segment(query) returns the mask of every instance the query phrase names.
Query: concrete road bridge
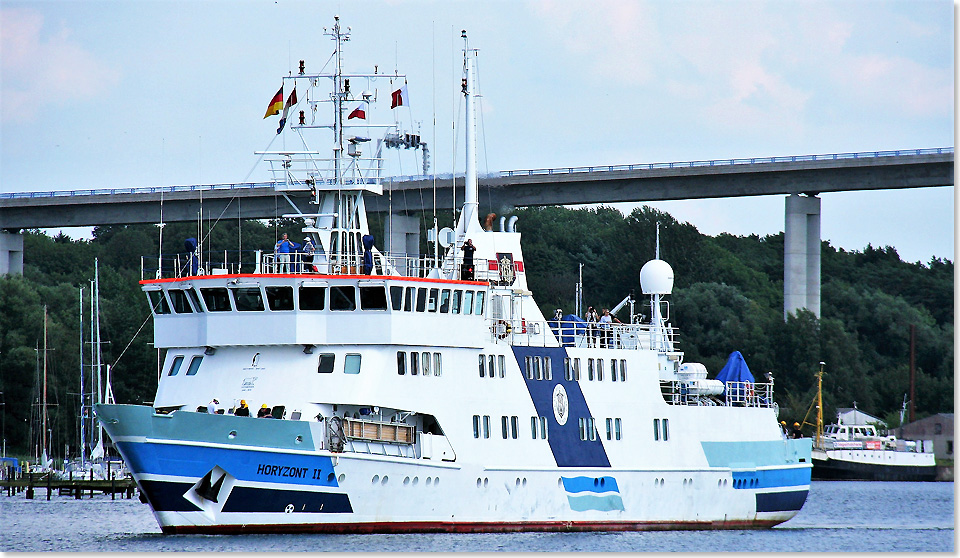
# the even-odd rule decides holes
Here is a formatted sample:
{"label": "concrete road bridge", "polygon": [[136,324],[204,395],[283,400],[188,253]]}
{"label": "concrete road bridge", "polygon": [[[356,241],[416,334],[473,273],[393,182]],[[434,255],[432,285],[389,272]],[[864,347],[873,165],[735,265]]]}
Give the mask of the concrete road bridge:
{"label": "concrete road bridge", "polygon": [[[623,165],[517,170],[486,174],[480,177],[481,215],[488,210],[504,215],[515,207],[716,198],[785,194],[784,315],[805,307],[820,316],[820,192],[954,186],[954,147],[943,148]],[[205,216],[250,219],[264,219],[297,212],[308,213],[308,190],[281,190],[272,182],[15,193],[0,196],[0,273],[22,273],[23,262],[21,229],[48,228],[160,222],[160,202],[163,201],[163,222],[196,221],[202,200]],[[463,176],[450,175],[393,177],[384,180],[384,196],[366,196],[367,211],[392,213],[385,249],[392,252],[417,253],[419,244],[419,221],[413,214],[422,211],[452,209],[462,204]]]}

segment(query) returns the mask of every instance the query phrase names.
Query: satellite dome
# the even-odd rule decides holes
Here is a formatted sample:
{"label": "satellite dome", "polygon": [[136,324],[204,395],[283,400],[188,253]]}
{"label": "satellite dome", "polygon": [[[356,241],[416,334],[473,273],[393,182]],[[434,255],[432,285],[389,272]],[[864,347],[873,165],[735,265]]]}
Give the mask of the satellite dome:
{"label": "satellite dome", "polygon": [[666,262],[662,260],[656,259],[647,262],[642,268],[640,272],[640,277],[641,287],[643,294],[655,294],[664,295],[671,294],[674,280],[674,273],[672,267]]}

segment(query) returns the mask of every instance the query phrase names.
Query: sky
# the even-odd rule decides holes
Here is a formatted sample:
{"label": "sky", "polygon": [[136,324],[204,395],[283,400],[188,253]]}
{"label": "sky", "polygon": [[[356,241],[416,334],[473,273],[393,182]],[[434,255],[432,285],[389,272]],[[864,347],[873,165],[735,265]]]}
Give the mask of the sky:
{"label": "sky", "polygon": [[[467,29],[471,47],[479,49],[480,123],[479,172],[506,170],[949,147],[955,146],[955,6],[951,0],[901,1],[583,1],[563,0],[492,2],[227,0],[189,1],[3,1],[0,5],[0,193],[261,181],[270,177],[253,152],[297,143],[289,129],[275,139],[278,117],[262,118],[283,77],[304,58],[308,73],[319,71],[334,50],[324,31],[337,15],[353,31],[344,56],[347,70],[406,74],[410,110],[389,110],[389,83],[378,84],[374,115],[389,118],[397,114],[429,144],[435,172],[463,171],[462,139],[454,139],[454,122],[460,113],[461,29]],[[849,251],[890,244],[909,262],[955,257],[955,198],[952,187],[822,194],[821,238]],[[695,226],[704,234],[776,234],[784,229],[784,196],[662,202],[651,205]],[[415,174],[417,167],[408,161],[396,173]],[[635,204],[615,204],[626,213]]]}

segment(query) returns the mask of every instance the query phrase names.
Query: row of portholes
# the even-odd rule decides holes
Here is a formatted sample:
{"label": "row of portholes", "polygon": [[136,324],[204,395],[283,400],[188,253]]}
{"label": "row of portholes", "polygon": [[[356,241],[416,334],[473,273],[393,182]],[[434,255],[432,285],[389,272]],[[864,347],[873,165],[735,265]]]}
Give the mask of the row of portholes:
{"label": "row of portholes", "polygon": [[345,478],[345,474],[340,474],[338,477],[333,473],[332,472],[328,474],[327,479],[328,482],[333,482],[336,477],[337,482],[341,484],[344,482]]}
{"label": "row of portholes", "polygon": [[728,479],[719,479],[718,482],[718,487],[724,487],[728,485]]}
{"label": "row of portholes", "polygon": [[734,479],[734,488],[742,489],[743,488],[754,488],[759,486],[759,479],[753,478],[755,479]]}
{"label": "row of portholes", "polygon": [[689,479],[683,479],[683,485],[684,487],[691,486],[692,488],[693,482],[694,482],[692,478],[687,478]]}
{"label": "row of portholes", "polygon": [[[489,483],[489,478],[478,478],[476,484],[478,488],[484,488],[488,487]],[[527,483],[527,478],[515,478],[515,486],[519,488],[520,487],[526,487]]]}
{"label": "row of portholes", "polygon": [[[406,476],[401,483],[405,486],[410,486],[408,485],[417,486],[421,480],[416,476],[412,477]],[[388,483],[389,477],[385,474],[382,478],[378,475],[374,475],[371,480],[371,484],[378,484],[385,485]],[[425,486],[435,486],[439,485],[439,478],[431,477],[427,477],[424,481]]]}

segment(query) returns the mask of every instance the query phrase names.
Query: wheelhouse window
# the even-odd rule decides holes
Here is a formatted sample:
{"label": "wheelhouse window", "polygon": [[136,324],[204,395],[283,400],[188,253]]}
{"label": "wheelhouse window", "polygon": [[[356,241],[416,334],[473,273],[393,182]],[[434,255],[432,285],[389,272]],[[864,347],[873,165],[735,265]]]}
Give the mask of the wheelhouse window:
{"label": "wheelhouse window", "polygon": [[406,294],[403,307],[403,311],[409,312],[413,311],[414,304],[416,291],[415,287],[407,287],[405,290]]}
{"label": "wheelhouse window", "polygon": [[344,366],[344,374],[360,374],[361,359],[361,355],[354,353],[349,353],[345,355]]}
{"label": "wheelhouse window", "polygon": [[210,312],[230,311],[232,308],[230,302],[230,298],[226,288],[218,287],[213,288],[202,288],[201,293],[207,308]]}
{"label": "wheelhouse window", "polygon": [[168,376],[175,376],[179,371],[185,356],[179,355],[174,358],[172,363],[168,372]]}
{"label": "wheelhouse window", "polygon": [[165,296],[161,290],[146,291],[150,300],[151,306],[155,314],[168,314],[171,312]]}
{"label": "wheelhouse window", "polygon": [[356,289],[350,285],[330,286],[330,309],[333,311],[351,311],[356,310]]}
{"label": "wheelhouse window", "polygon": [[192,313],[193,311],[186,295],[183,290],[177,289],[169,289],[168,294],[170,298],[174,312],[179,314]]}
{"label": "wheelhouse window", "polygon": [[449,289],[445,289],[441,292],[440,301],[440,313],[448,313],[450,309],[450,300],[451,292]]}
{"label": "wheelhouse window", "polygon": [[318,373],[332,373],[334,369],[335,359],[335,354],[331,353],[323,353],[319,355],[318,369]]}
{"label": "wheelhouse window", "polygon": [[427,308],[428,312],[437,312],[438,307],[437,303],[438,301],[438,297],[439,289],[435,288],[429,289],[429,295],[427,303]]}
{"label": "wheelhouse window", "polygon": [[191,376],[196,375],[202,362],[203,358],[202,356],[199,355],[192,357],[189,367],[186,373],[187,376]]}
{"label": "wheelhouse window", "polygon": [[262,295],[259,287],[242,287],[233,289],[232,290],[235,304],[238,311],[264,311],[264,305]]}
{"label": "wheelhouse window", "polygon": [[404,290],[402,286],[391,286],[390,289],[391,306],[393,311],[400,311],[403,306],[403,290]]}
{"label": "wheelhouse window", "polygon": [[384,286],[359,286],[360,294],[360,305],[362,310],[387,310],[387,301],[386,290]]}
{"label": "wheelhouse window", "polygon": [[473,296],[474,292],[470,290],[464,292],[463,310],[462,313],[468,315],[473,313]]}
{"label": "wheelhouse window", "polygon": [[474,314],[479,315],[483,315],[484,301],[484,291],[477,291],[476,296],[475,309]]}
{"label": "wheelhouse window", "polygon": [[416,312],[424,312],[426,308],[427,299],[426,298],[426,288],[421,287],[417,289]]}
{"label": "wheelhouse window", "polygon": [[325,306],[325,299],[326,287],[321,287],[301,286],[299,289],[299,302],[301,310],[324,310]]}
{"label": "wheelhouse window", "polygon": [[197,294],[196,290],[192,288],[184,289],[184,291],[189,297],[192,302],[196,312],[200,313],[205,312]]}
{"label": "wheelhouse window", "polygon": [[453,314],[460,314],[462,306],[463,291],[459,290],[453,291],[452,306],[452,310],[451,310]]}
{"label": "wheelhouse window", "polygon": [[290,311],[294,309],[293,288],[289,286],[265,286],[268,305],[271,311]]}

